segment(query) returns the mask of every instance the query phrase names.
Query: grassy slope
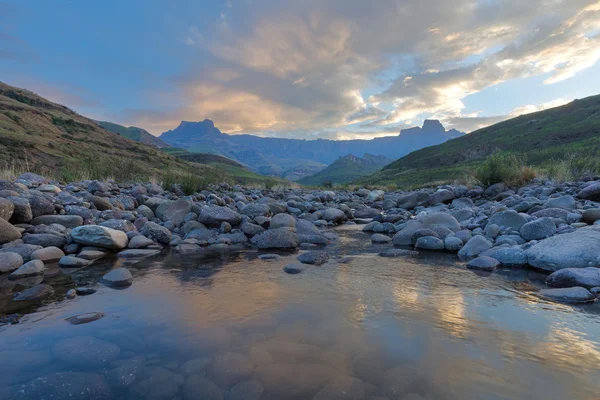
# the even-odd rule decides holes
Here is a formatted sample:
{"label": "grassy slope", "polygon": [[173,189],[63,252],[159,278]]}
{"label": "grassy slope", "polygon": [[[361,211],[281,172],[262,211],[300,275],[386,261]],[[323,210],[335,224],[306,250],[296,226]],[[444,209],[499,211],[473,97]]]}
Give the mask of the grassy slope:
{"label": "grassy slope", "polygon": [[600,94],[575,101],[563,106],[517,117],[476,131],[468,135],[416,151],[392,163],[373,175],[358,180],[357,184],[384,184],[393,183],[405,186],[417,186],[437,182],[447,182],[464,177],[487,156],[497,150],[501,150],[521,156],[532,166],[544,167],[571,154],[579,156],[596,156],[600,149]]}
{"label": "grassy slope", "polygon": [[304,185],[315,186],[321,185],[327,182],[338,184],[345,183],[373,173],[381,168],[383,165],[371,164],[362,164],[346,158],[340,158],[326,168],[313,175],[298,180],[297,182]]}
{"label": "grassy slope", "polygon": [[79,115],[66,107],[51,102],[29,91],[13,87],[0,82],[0,160],[5,166],[12,163],[39,172],[53,175],[65,168],[102,161],[106,165],[119,165],[141,171],[146,171],[148,176],[167,170],[178,171],[187,171],[198,168],[155,148],[112,133],[98,126],[94,121]]}

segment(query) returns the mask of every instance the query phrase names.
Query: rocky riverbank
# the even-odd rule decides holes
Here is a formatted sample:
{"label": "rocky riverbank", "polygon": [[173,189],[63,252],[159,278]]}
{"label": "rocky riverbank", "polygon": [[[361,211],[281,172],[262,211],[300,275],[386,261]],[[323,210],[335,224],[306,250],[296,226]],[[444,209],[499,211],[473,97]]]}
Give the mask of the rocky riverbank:
{"label": "rocky riverbank", "polygon": [[[156,184],[119,184],[112,182],[86,181],[61,185],[36,174],[26,173],[14,181],[0,181],[0,277],[2,295],[14,302],[61,298],[92,293],[94,289],[82,287],[65,293],[56,293],[49,278],[74,269],[88,268],[103,258],[114,254],[130,263],[158,254],[166,250],[184,254],[198,252],[207,247],[225,251],[229,248],[252,247],[267,251],[303,249],[313,250],[299,257],[299,265],[287,265],[284,271],[294,274],[303,272],[302,264],[320,265],[328,261],[327,245],[337,237],[329,228],[338,224],[353,223],[364,224],[365,239],[390,246],[380,254],[385,257],[410,257],[422,251],[442,251],[455,253],[468,268],[489,273],[499,267],[532,267],[550,273],[547,283],[551,288],[541,290],[540,295],[549,299],[567,302],[592,302],[600,291],[600,197],[600,182],[593,181],[559,184],[537,181],[515,190],[498,183],[486,189],[449,186],[406,193],[363,189],[355,191],[313,191],[298,189],[264,190],[222,185],[188,196],[176,187],[166,190]],[[128,287],[134,279],[126,267],[109,271],[100,282],[112,287]]]}

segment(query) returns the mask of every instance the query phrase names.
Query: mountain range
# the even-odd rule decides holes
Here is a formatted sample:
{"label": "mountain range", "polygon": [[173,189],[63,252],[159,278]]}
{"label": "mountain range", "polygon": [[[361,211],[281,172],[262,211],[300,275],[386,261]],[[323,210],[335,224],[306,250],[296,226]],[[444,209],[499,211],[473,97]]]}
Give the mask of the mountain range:
{"label": "mountain range", "polygon": [[160,149],[170,147],[170,146],[155,136],[151,134],[147,131],[141,128],[133,126],[127,127],[114,123],[106,121],[96,121],[98,125],[109,131],[117,134],[124,137],[149,145],[156,147]]}
{"label": "mountain range", "polygon": [[299,179],[297,182],[303,185],[316,186],[332,184],[340,184],[350,182],[361,177],[372,174],[393,161],[387,157],[365,154],[362,158],[349,154],[340,158],[323,170],[313,175]]}
{"label": "mountain range", "polygon": [[221,132],[210,119],[199,122],[182,121],[178,127],[161,134],[160,139],[172,147],[181,148],[191,152],[215,153],[235,160],[264,175],[278,176],[292,180],[312,175],[324,169],[339,158],[349,154],[359,157],[369,154],[379,155],[392,159],[397,159],[415,150],[445,142],[450,139],[460,137],[465,134],[454,129],[446,130],[438,120],[425,120],[423,126],[402,130],[399,135],[367,140],[330,140],[324,139],[310,140],[279,138],[268,138],[249,135],[229,135]]}

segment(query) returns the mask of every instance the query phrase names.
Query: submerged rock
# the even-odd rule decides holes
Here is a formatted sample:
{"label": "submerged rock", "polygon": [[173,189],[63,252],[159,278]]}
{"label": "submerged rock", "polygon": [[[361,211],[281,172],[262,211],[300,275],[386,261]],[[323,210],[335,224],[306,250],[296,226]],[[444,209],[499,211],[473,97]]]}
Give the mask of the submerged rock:
{"label": "submerged rock", "polygon": [[124,268],[117,268],[104,275],[101,282],[107,286],[114,287],[126,287],[131,285],[133,281],[133,278],[131,273],[128,269]]}
{"label": "submerged rock", "polygon": [[491,257],[485,256],[481,256],[471,260],[467,264],[467,268],[476,270],[487,271],[493,271],[500,265],[499,261]]}
{"label": "submerged rock", "polygon": [[571,288],[548,289],[544,289],[540,290],[539,295],[544,298],[555,301],[567,303],[584,303],[591,302],[595,301],[595,296],[588,290],[582,287],[569,287]]}
{"label": "submerged rock", "polygon": [[304,271],[304,267],[302,265],[296,264],[287,264],[283,269],[286,273],[294,275],[294,274],[298,274]]}
{"label": "submerged rock", "polygon": [[320,251],[310,251],[305,253],[304,253],[297,257],[298,261],[304,264],[321,265],[325,263],[329,260],[329,256],[326,252]]}
{"label": "submerged rock", "polygon": [[556,287],[569,287],[580,286],[589,289],[600,286],[600,268],[592,267],[586,268],[567,268],[556,271],[547,277],[546,282],[548,285]]}

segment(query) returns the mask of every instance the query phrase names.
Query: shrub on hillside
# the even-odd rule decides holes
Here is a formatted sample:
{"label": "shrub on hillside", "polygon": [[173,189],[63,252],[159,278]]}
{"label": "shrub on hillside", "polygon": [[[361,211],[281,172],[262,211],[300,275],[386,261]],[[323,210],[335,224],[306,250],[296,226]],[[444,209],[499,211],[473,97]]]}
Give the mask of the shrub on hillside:
{"label": "shrub on hillside", "polygon": [[531,168],[525,165],[523,161],[515,155],[500,152],[496,152],[486,158],[484,162],[476,168],[473,174],[474,178],[482,185],[487,186],[502,182],[510,186],[519,186],[528,183],[536,177],[535,171]]}

